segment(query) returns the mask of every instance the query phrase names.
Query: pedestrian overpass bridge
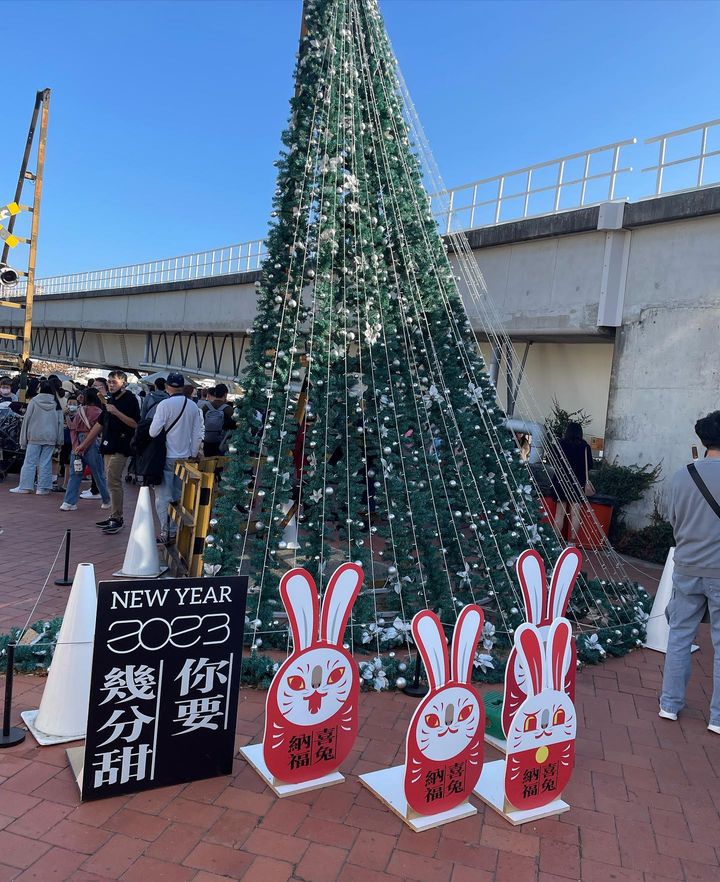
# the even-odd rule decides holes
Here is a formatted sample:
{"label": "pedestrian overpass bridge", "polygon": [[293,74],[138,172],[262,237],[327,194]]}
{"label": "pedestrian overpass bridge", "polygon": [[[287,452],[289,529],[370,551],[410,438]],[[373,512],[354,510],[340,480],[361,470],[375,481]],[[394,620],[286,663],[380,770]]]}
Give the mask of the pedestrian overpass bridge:
{"label": "pedestrian overpass bridge", "polygon": [[[614,199],[618,177],[632,169],[622,167],[620,149],[634,142],[624,142],[443,192],[438,218],[445,232],[462,229],[483,272],[494,311],[514,345],[514,352],[485,352],[489,360],[523,359],[541,413],[549,414],[554,395],[567,411],[582,407],[594,416],[589,434],[605,437],[605,451],[625,462],[665,462],[665,472],[686,460],[697,416],[715,408],[720,368],[717,345],[720,325],[720,186],[704,185],[702,171],[705,156],[716,158],[720,151],[706,152],[708,129],[720,134],[720,121],[704,124],[702,155],[665,162],[665,144],[678,132],[662,136],[655,195],[636,201]],[[123,367],[146,372],[175,368],[197,377],[236,378],[242,367],[255,314],[255,282],[259,279],[264,245],[257,242],[133,266],[38,280],[33,316],[32,357],[84,366]],[[701,166],[695,187],[663,196],[662,175],[673,163],[699,160]],[[21,330],[22,310],[0,308],[0,330],[10,335]],[[608,171],[591,175],[590,159],[601,150],[613,157]],[[599,178],[607,185],[605,197],[593,205],[584,204],[587,190]],[[567,208],[562,188],[583,187],[578,206]],[[539,194],[551,197],[547,212],[533,214],[532,201]],[[556,182],[545,187],[535,184],[543,167],[550,166]],[[508,180],[519,175],[525,183],[509,196]],[[585,168],[576,179],[566,173],[573,160]],[[13,342],[0,338],[0,353],[13,351]],[[505,219],[510,199],[517,210],[513,219]],[[498,386],[501,396],[507,395],[501,369]],[[477,321],[475,329],[482,344],[485,329]]]}

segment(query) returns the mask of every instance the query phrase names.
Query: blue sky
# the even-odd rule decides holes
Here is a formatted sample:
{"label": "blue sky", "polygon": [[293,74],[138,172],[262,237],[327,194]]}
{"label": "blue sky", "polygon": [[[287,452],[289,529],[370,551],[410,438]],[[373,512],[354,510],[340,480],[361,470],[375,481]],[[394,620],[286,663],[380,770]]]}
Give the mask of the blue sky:
{"label": "blue sky", "polygon": [[[266,232],[280,133],[286,121],[299,28],[300,0],[248,0],[200,2],[70,2],[29,2],[3,5],[4,34],[33,32],[19,56],[5,65],[0,163],[1,203],[11,199],[36,89],[53,88],[38,268],[41,276],[133,263],[262,237]],[[720,68],[717,63],[719,2],[541,2],[477,2],[473,0],[380,0],[387,27],[444,180],[451,186],[616,140],[648,136],[720,117]]]}

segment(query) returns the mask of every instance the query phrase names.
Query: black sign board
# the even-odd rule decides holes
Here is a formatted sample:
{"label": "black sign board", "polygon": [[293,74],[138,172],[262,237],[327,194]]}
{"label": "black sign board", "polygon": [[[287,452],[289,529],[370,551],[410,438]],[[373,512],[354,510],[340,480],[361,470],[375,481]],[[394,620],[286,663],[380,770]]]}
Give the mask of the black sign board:
{"label": "black sign board", "polygon": [[[212,577],[101,582],[99,586],[87,733],[84,752],[81,791],[83,801],[232,773],[248,577]],[[77,757],[70,756],[75,768]]]}

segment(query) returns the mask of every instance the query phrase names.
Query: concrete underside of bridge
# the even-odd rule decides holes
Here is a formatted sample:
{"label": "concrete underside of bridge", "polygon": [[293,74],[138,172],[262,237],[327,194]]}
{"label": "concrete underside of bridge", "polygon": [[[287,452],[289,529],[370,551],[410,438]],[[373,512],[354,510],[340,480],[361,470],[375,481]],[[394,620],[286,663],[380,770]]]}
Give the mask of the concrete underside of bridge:
{"label": "concrete underside of bridge", "polygon": [[[687,460],[694,440],[693,427],[698,416],[717,408],[717,389],[720,376],[720,186],[632,203],[614,203],[470,231],[466,234],[487,283],[487,301],[480,306],[463,290],[470,317],[488,361],[493,355],[487,332],[487,312],[492,312],[513,341],[512,361],[527,361],[515,408],[516,415],[531,418],[549,414],[555,396],[567,411],[582,407],[593,415],[590,434],[605,437],[605,454],[626,463],[662,462],[665,477]],[[133,288],[40,296],[35,303],[32,356],[97,367],[123,366],[137,370],[179,368],[194,376],[237,378],[242,368],[255,309],[255,283],[259,272]],[[20,310],[1,309],[2,330],[15,333],[21,318]],[[502,351],[498,387],[501,400],[506,401],[505,369],[508,353]],[[646,517],[652,498],[630,515],[631,522]],[[13,345],[0,340],[0,353]]]}

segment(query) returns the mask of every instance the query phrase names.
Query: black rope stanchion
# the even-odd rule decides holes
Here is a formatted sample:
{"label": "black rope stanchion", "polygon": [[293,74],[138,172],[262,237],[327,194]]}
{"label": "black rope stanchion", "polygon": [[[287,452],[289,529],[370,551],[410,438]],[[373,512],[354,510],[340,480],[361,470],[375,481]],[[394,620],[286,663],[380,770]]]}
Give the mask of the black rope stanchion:
{"label": "black rope stanchion", "polygon": [[10,721],[12,698],[14,667],[15,643],[10,643],[7,647],[7,660],[2,732],[0,734],[0,748],[6,748],[20,743],[25,740],[26,734],[24,730],[16,727],[11,727]]}
{"label": "black rope stanchion", "polygon": [[71,542],[71,530],[67,528],[65,536],[65,557],[63,578],[54,580],[54,584],[60,586],[72,586],[73,580],[69,579],[70,546]]}
{"label": "black rope stanchion", "polygon": [[403,688],[403,692],[409,696],[419,698],[425,696],[429,690],[427,684],[424,683],[420,684],[420,673],[422,665],[419,651],[416,655],[416,660],[414,674],[412,683]]}

